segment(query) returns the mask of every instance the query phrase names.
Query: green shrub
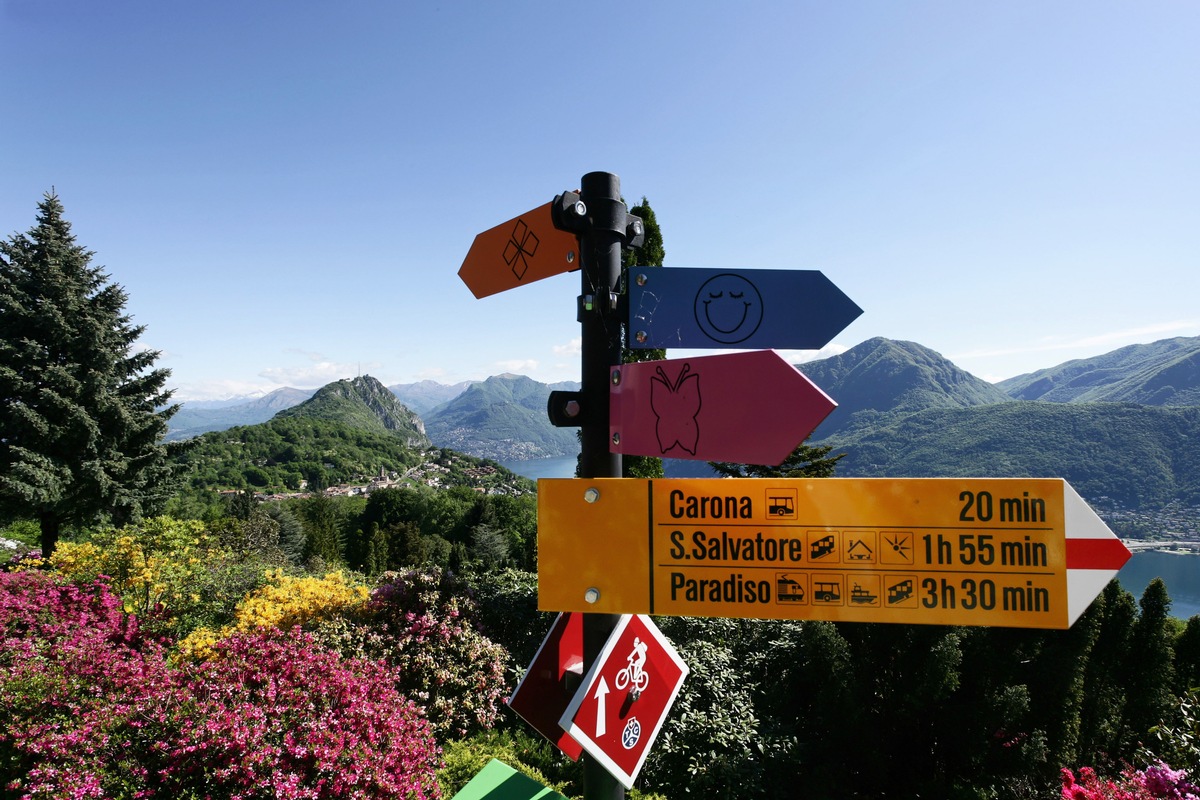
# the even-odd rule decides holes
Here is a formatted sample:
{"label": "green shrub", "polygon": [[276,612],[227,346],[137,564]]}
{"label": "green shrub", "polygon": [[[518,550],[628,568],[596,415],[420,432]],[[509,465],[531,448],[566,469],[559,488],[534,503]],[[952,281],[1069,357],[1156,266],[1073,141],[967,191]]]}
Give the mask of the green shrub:
{"label": "green shrub", "polygon": [[493,759],[497,759],[541,784],[566,795],[563,784],[554,784],[536,767],[526,762],[528,750],[523,748],[512,734],[493,730],[478,733],[466,739],[449,743],[443,747],[444,766],[436,774],[443,797],[449,798],[459,791]]}

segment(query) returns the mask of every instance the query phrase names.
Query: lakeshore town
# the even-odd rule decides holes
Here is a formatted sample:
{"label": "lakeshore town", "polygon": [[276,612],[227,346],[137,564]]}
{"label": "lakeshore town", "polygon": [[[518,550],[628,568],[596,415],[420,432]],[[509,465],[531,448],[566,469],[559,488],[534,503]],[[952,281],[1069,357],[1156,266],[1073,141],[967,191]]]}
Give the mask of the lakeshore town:
{"label": "lakeshore town", "polygon": [[1125,508],[1110,498],[1102,497],[1097,499],[1094,507],[1100,517],[1122,540],[1129,549],[1135,552],[1149,550],[1156,550],[1191,554],[1200,553],[1200,507],[1185,508],[1173,504],[1157,511],[1144,511]]}
{"label": "lakeshore town", "polygon": [[[461,484],[458,476],[468,481],[471,488],[480,494],[521,496],[535,491],[530,480],[487,463],[477,465],[461,460],[441,449],[433,449],[423,453],[423,462],[400,473],[381,468],[378,474],[371,476],[362,476],[356,481],[323,488],[320,492],[331,497],[347,497],[366,496],[377,490],[421,486],[438,489]],[[302,481],[297,491],[281,493],[255,492],[255,499],[266,502],[311,496],[306,481]],[[239,494],[238,490],[221,491],[222,495]]]}

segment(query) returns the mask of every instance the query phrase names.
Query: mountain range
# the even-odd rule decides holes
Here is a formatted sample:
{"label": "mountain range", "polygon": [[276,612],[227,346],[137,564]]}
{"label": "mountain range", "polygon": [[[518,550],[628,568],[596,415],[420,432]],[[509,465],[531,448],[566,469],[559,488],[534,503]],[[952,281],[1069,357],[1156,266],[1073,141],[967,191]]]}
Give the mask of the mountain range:
{"label": "mountain range", "polygon": [[1014,399],[1072,403],[1093,402],[1126,402],[1157,406],[1198,406],[1200,400],[1200,338],[1177,337],[1148,344],[1131,345],[1094,358],[1071,361],[1055,367],[1008,379],[996,385]]}
{"label": "mountain range", "polygon": [[[837,470],[843,476],[895,476],[972,475],[1065,477],[1088,499],[1106,498],[1116,507],[1200,506],[1200,336],[1129,346],[1095,358],[1076,360],[993,384],[967,373],[937,353],[916,343],[874,338],[836,356],[799,365],[804,373],[840,404],[838,409],[813,433],[811,444],[828,444],[847,454]],[[435,444],[477,456],[506,460],[571,455],[579,450],[574,430],[552,428],[545,414],[546,399],[552,389],[575,389],[577,384],[544,385],[523,376],[505,374],[465,385],[446,386],[428,381],[386,388],[405,406],[422,404],[428,409],[420,413],[392,411]],[[254,414],[273,416],[270,406],[301,390],[282,390],[262,398],[222,409],[203,409],[211,423],[223,413],[232,419]]]}
{"label": "mountain range", "polygon": [[222,430],[241,425],[252,425],[267,421],[280,411],[295,406],[311,397],[317,391],[283,387],[260,397],[212,401],[185,402],[169,422],[167,441],[190,438],[206,432]]}

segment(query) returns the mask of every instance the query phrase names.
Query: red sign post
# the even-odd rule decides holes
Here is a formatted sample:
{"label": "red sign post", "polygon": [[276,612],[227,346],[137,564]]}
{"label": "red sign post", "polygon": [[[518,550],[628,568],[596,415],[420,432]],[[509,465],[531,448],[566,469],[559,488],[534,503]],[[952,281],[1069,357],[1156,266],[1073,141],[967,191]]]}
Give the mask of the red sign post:
{"label": "red sign post", "polygon": [[631,788],[689,670],[671,645],[648,617],[623,615],[560,720],[560,726],[627,788]]}
{"label": "red sign post", "polygon": [[805,376],[772,350],[673,360],[633,363],[613,368],[609,415],[611,447],[613,453],[658,457],[778,465],[836,408],[836,403]]}

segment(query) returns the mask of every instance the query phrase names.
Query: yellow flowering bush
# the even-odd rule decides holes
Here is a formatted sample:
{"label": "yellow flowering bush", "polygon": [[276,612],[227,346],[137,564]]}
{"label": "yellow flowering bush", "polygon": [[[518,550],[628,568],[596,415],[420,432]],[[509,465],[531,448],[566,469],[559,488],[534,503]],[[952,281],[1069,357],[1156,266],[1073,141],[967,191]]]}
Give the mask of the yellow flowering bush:
{"label": "yellow flowering bush", "polygon": [[287,576],[280,569],[268,573],[266,584],[250,594],[238,606],[235,617],[235,629],[245,631],[258,627],[272,627],[285,630],[342,615],[365,603],[369,595],[367,587],[350,579],[342,572],[329,573],[324,578]]}
{"label": "yellow flowering bush", "polygon": [[120,599],[125,612],[138,615],[148,633],[182,637],[197,627],[227,624],[233,615],[233,602],[260,584],[263,578],[263,562],[235,554],[220,544],[216,536],[198,520],[179,520],[163,516],[120,528],[94,532],[86,542],[60,542],[50,560],[52,566],[73,583],[89,583],[102,577]]}
{"label": "yellow flowering bush", "polygon": [[45,563],[40,550],[33,550],[26,553],[17,555],[12,557],[6,564],[0,565],[4,571],[15,572],[34,571],[38,571],[42,569]]}
{"label": "yellow flowering bush", "polygon": [[94,533],[89,541],[80,543],[60,542],[50,559],[52,566],[73,582],[89,582],[102,575],[107,576],[112,590],[122,598],[125,611],[142,615],[187,603],[194,595],[195,573],[205,569],[205,563],[219,547],[214,539],[205,532],[203,523],[195,520],[183,521],[167,517],[157,517],[136,525]]}
{"label": "yellow flowering bush", "polygon": [[265,583],[246,595],[235,609],[233,623],[218,630],[203,628],[195,630],[178,645],[178,653],[182,658],[202,660],[210,657],[215,643],[235,633],[270,628],[286,631],[294,627],[310,628],[330,619],[352,615],[364,607],[369,596],[368,588],[340,572],[329,573],[322,578],[290,576],[278,569],[266,572]]}

